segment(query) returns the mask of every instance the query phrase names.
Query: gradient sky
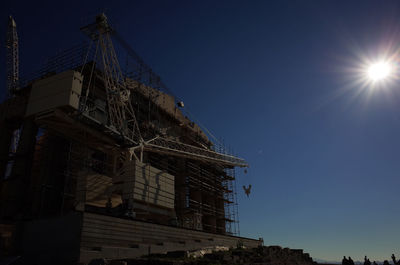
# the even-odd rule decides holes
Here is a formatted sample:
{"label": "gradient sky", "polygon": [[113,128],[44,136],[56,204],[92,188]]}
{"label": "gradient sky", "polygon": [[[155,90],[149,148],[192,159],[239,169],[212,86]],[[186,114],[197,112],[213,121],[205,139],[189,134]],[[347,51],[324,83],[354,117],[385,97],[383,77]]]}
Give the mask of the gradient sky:
{"label": "gradient sky", "polygon": [[[1,32],[0,41],[4,43],[7,17],[11,13],[16,19],[20,41],[20,59],[22,72],[27,73],[39,67],[47,57],[84,39],[78,28],[92,21],[97,13],[104,11],[120,33],[175,93],[181,97],[192,114],[250,163],[248,174],[239,174],[238,186],[252,184],[253,191],[248,199],[239,189],[239,207],[241,236],[264,238],[265,244],[304,249],[313,257],[328,260],[341,260],[343,255],[350,255],[355,261],[368,254],[372,260],[389,259],[392,253],[399,255],[400,185],[400,79],[375,88],[366,85],[359,72],[365,62],[379,59],[383,54],[392,55],[400,45],[400,2],[392,1],[186,1],[161,1],[64,1],[6,1],[0,10]],[[4,63],[0,65],[2,94],[4,94]],[[4,45],[2,44],[0,59],[4,62]]]}

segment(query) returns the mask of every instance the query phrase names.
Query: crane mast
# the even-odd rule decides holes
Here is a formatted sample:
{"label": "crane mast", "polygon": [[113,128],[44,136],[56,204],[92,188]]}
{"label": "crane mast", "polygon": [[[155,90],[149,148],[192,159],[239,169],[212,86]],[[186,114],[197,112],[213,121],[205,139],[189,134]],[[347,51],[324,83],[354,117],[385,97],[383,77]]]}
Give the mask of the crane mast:
{"label": "crane mast", "polygon": [[113,30],[107,21],[107,17],[103,14],[101,14],[96,17],[96,22],[80,29],[89,36],[93,40],[97,42],[101,52],[100,60],[103,67],[104,75],[104,79],[107,95],[107,102],[110,125],[120,133],[123,138],[128,141],[128,144],[138,143],[141,139],[139,130],[134,111],[131,104],[130,91],[127,86],[124,78],[112,43],[111,36]]}
{"label": "crane mast", "polygon": [[[19,66],[18,43],[18,37],[17,32],[16,23],[12,16],[9,16],[6,43],[6,65],[7,85],[6,83],[7,91],[7,97],[13,97],[19,86]],[[15,154],[16,152],[20,134],[20,130],[14,130],[13,134],[12,141],[10,148],[10,153]]]}
{"label": "crane mast", "polygon": [[12,16],[9,16],[8,23],[6,46],[7,51],[6,55],[7,87],[7,93],[10,98],[16,91],[18,87],[19,83],[19,67],[18,44],[18,37],[17,32],[16,23]]}

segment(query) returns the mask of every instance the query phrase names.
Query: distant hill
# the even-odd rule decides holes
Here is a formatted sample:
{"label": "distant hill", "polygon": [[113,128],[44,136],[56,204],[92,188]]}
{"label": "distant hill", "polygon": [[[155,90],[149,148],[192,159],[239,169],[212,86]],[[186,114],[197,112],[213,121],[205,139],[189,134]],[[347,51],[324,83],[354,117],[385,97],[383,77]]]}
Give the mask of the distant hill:
{"label": "distant hill", "polygon": [[312,259],[319,264],[330,265],[334,265],[332,264],[338,265],[336,264],[341,264],[341,261],[329,261],[321,259],[315,258]]}

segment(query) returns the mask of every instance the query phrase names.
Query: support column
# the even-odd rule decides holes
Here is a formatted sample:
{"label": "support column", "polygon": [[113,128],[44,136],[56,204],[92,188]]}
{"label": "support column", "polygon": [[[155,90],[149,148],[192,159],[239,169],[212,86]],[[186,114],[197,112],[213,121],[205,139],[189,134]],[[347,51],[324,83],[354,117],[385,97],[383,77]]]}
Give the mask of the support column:
{"label": "support column", "polygon": [[177,161],[177,165],[175,179],[175,210],[180,227],[184,225],[185,213],[185,206],[187,197],[186,196],[186,178],[187,174],[185,173],[186,171],[186,160],[184,159],[180,159]]}
{"label": "support column", "polygon": [[13,130],[8,126],[7,125],[5,121],[1,121],[0,124],[0,181],[4,178],[7,165],[9,157],[9,151],[13,135]]}
{"label": "support column", "polygon": [[38,129],[37,125],[34,122],[34,118],[24,120],[17,151],[15,157],[13,166],[10,178],[12,178],[14,182],[13,181],[14,190],[19,191],[10,198],[11,207],[13,207],[12,212],[14,212],[13,217],[16,214],[25,214],[29,212],[31,204],[31,200],[26,196],[30,194],[31,186],[31,175],[32,163]]}
{"label": "support column", "polygon": [[8,126],[4,120],[0,122],[0,219],[7,214],[6,210],[8,197],[9,193],[8,188],[8,182],[6,183],[5,179],[4,179],[9,158],[9,151],[12,139],[12,129]]}
{"label": "support column", "polygon": [[38,128],[33,119],[28,119],[23,122],[23,127],[21,131],[20,140],[18,146],[14,164],[11,175],[14,177],[21,177],[26,180],[29,180],[30,173],[32,164],[32,160],[35,146],[36,142],[36,138],[38,130]]}

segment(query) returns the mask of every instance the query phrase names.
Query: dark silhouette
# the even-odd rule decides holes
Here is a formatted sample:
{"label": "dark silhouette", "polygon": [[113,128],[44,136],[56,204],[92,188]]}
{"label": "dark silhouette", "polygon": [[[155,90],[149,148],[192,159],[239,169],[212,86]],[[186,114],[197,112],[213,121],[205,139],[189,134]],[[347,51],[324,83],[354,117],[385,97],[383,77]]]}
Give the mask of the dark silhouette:
{"label": "dark silhouette", "polygon": [[373,263],[373,265],[378,265],[375,260]]}
{"label": "dark silhouette", "polygon": [[348,258],[348,265],[354,265],[354,261],[352,260],[350,256]]}
{"label": "dark silhouette", "polygon": [[251,187],[253,186],[250,185],[246,188],[244,185],[243,188],[244,190],[246,195],[247,195],[248,198],[251,191]]}
{"label": "dark silhouette", "polygon": [[392,254],[391,258],[392,258],[394,265],[400,265],[400,260],[398,261],[396,261],[396,258],[394,254]]}
{"label": "dark silhouette", "polygon": [[386,260],[384,260],[383,265],[390,265],[388,261]]}
{"label": "dark silhouette", "polygon": [[349,265],[349,262],[345,256],[343,256],[342,265]]}
{"label": "dark silhouette", "polygon": [[364,258],[364,265],[371,265],[371,263],[369,259],[368,259],[366,255]]}

